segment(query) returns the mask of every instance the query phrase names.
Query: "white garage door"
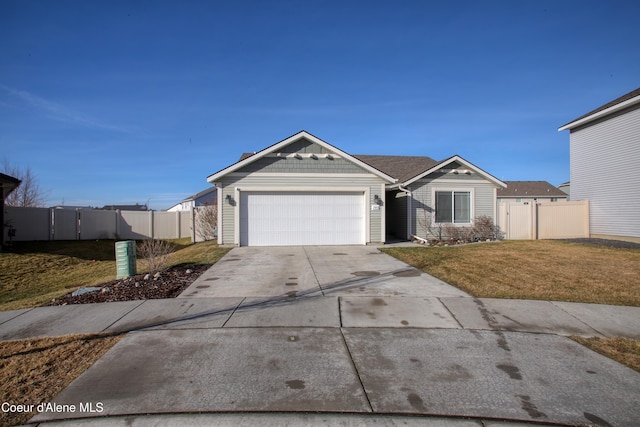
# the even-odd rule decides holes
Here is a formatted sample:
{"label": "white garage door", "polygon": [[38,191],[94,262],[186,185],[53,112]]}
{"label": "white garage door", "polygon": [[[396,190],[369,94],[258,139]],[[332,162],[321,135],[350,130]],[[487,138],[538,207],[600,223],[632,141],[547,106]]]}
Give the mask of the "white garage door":
{"label": "white garage door", "polygon": [[240,246],[277,246],[300,245],[332,245],[365,244],[365,216],[364,193],[358,192],[241,192],[240,203]]}

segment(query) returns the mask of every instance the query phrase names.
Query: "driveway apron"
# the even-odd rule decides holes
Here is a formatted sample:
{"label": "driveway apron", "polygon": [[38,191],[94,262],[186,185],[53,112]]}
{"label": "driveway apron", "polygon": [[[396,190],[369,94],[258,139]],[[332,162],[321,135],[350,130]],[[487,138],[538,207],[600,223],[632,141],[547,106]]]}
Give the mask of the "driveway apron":
{"label": "driveway apron", "polygon": [[377,248],[369,246],[308,246],[304,247],[239,247],[232,250],[188,287],[180,296],[186,298],[211,297],[273,297],[278,296],[295,297],[324,295],[339,296],[404,296],[427,297],[470,297],[466,293],[381,252]]}

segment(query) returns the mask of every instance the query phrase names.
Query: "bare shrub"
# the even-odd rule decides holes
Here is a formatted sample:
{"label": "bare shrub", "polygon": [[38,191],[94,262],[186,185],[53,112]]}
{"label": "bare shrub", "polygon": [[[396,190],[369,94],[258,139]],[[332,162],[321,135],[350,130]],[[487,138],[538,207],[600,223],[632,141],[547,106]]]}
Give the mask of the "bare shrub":
{"label": "bare shrub", "polygon": [[477,240],[502,240],[504,237],[504,233],[500,229],[500,228],[494,221],[492,217],[484,215],[474,218],[473,231],[473,237]]}
{"label": "bare shrub", "polygon": [[158,272],[162,270],[166,264],[169,256],[172,251],[172,247],[168,242],[155,239],[149,239],[143,241],[139,246],[138,250],[141,256],[147,260],[147,268],[150,273]]}
{"label": "bare shrub", "polygon": [[449,240],[459,240],[458,237],[458,228],[453,225],[454,224],[447,223],[443,225],[443,235],[444,239]]}
{"label": "bare shrub", "polygon": [[205,241],[212,240],[216,237],[217,225],[217,206],[209,204],[205,204],[207,205],[196,208],[195,214],[196,216],[195,221],[196,233],[199,238]]}
{"label": "bare shrub", "polygon": [[473,239],[474,234],[473,231],[472,227],[465,226],[463,227],[457,227],[458,231],[457,232],[457,237],[458,241],[467,242],[471,242]]}

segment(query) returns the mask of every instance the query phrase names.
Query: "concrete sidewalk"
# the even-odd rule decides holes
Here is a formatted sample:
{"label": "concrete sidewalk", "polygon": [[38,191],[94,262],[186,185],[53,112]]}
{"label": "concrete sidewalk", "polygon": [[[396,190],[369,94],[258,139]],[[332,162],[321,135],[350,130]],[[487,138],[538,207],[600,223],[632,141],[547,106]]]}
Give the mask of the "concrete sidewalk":
{"label": "concrete sidewalk", "polygon": [[149,329],[186,329],[250,327],[326,327],[459,329],[482,331],[501,331],[606,337],[614,336],[640,339],[640,307],[630,307],[577,303],[452,297],[399,297],[315,296],[294,298],[281,296],[269,298],[182,298],[46,307],[0,312],[0,340],[10,340],[82,333],[125,332]]}

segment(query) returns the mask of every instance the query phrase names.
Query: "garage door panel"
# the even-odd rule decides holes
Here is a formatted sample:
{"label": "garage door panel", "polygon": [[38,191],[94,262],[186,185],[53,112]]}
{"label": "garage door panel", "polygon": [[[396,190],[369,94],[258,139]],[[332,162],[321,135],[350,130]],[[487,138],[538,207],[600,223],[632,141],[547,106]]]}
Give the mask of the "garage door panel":
{"label": "garage door panel", "polygon": [[354,244],[365,244],[365,226],[364,193],[304,192],[242,192],[240,210],[240,243],[244,246],[313,245]]}

